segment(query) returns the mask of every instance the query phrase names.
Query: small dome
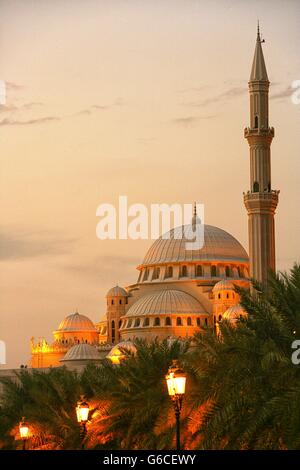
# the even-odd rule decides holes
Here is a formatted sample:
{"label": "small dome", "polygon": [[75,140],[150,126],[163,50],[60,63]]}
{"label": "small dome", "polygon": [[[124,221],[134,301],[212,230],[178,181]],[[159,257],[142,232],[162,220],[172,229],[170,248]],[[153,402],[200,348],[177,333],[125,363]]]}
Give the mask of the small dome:
{"label": "small dome", "polygon": [[112,288],[107,292],[106,297],[121,296],[123,296],[128,297],[129,295],[127,291],[123,288],[117,285],[118,286],[116,286]]}
{"label": "small dome", "polygon": [[227,320],[231,322],[235,322],[242,317],[247,317],[248,315],[247,313],[240,304],[237,304],[229,308],[224,312],[223,317],[224,320]]}
{"label": "small dome", "polygon": [[128,310],[125,317],[148,315],[171,314],[196,314],[207,313],[199,301],[189,294],[183,291],[167,289],[167,290],[158,291],[144,296],[137,300]]}
{"label": "small dome", "polygon": [[74,331],[97,331],[93,323],[89,318],[84,315],[80,314],[77,312],[75,313],[70,315],[65,318],[60,324],[57,331],[59,332]]}
{"label": "small dome", "polygon": [[[249,259],[245,250],[239,242],[229,233],[217,227],[208,225],[204,225],[204,245],[201,249],[187,250],[185,246],[187,242],[191,242],[194,232],[194,226],[192,224],[185,226],[180,226],[173,229],[169,232],[156,240],[149,249],[142,263],[142,266],[152,265],[164,263],[198,261],[215,261],[248,263]],[[187,237],[181,236],[186,233]]]}
{"label": "small dome", "polygon": [[99,360],[101,359],[100,354],[94,346],[84,343],[79,343],[70,348],[65,355],[60,361],[61,362],[72,361],[94,361]]}
{"label": "small dome", "polygon": [[235,289],[234,284],[227,280],[222,280],[218,282],[214,285],[214,286],[212,290],[214,292],[216,292],[224,290],[233,290]]}
{"label": "small dome", "polygon": [[115,364],[119,364],[121,360],[125,357],[124,350],[132,353],[135,354],[137,350],[135,346],[131,341],[127,340],[128,341],[123,341],[114,346],[113,347],[110,351],[106,358],[110,360]]}
{"label": "small dome", "polygon": [[136,348],[133,342],[128,340],[126,341],[122,341],[120,342],[114,346],[112,348],[107,356],[108,357],[110,357],[114,355],[120,355],[122,354],[121,349],[127,350],[128,351],[134,353],[136,352]]}

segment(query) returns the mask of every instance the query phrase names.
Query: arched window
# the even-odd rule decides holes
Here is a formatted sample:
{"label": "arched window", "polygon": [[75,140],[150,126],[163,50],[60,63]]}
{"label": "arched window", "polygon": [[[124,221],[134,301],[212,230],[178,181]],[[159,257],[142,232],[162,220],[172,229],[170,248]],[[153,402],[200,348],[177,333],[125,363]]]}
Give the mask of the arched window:
{"label": "arched window", "polygon": [[149,326],[149,319],[147,316],[144,320],[143,325],[144,327]]}
{"label": "arched window", "polygon": [[153,271],[152,280],[158,279],[160,274],[160,269],[159,267],[155,267]]}
{"label": "arched window", "polygon": [[115,341],[115,322],[116,321],[112,320],[111,324],[111,328],[112,336],[111,334],[112,338],[112,343],[116,342]]}
{"label": "arched window", "polygon": [[119,299],[119,305],[122,305],[122,299]]}
{"label": "arched window", "polygon": [[230,268],[231,267],[227,266],[225,268],[225,273],[226,277],[230,277],[231,272],[230,274]]}
{"label": "arched window", "polygon": [[256,180],[253,185],[253,192],[259,192],[259,184]]}
{"label": "arched window", "polygon": [[165,321],[165,325],[167,326],[171,326],[171,318],[170,317],[166,317]]}
{"label": "arched window", "polygon": [[229,296],[229,293],[227,292],[226,297],[228,300]]}
{"label": "arched window", "polygon": [[222,294],[218,293],[218,299],[221,299],[221,295]]}
{"label": "arched window", "polygon": [[185,265],[181,267],[181,277],[187,277],[187,266]]}
{"label": "arched window", "polygon": [[141,319],[137,318],[134,323],[134,327],[139,327],[140,325],[140,320]]}
{"label": "arched window", "polygon": [[144,281],[146,281],[147,280],[149,275],[149,271],[147,267],[144,272],[143,282]]}
{"label": "arched window", "polygon": [[173,276],[173,268],[174,267],[171,266],[167,267],[166,274],[166,278],[172,278]]}
{"label": "arched window", "polygon": [[208,321],[206,317],[205,319],[205,325],[207,326],[208,325]]}
{"label": "arched window", "polygon": [[256,114],[254,124],[254,128],[257,129],[258,127],[258,117]]}
{"label": "arched window", "polygon": [[202,277],[203,275],[203,269],[201,265],[197,265],[196,270],[196,276],[198,277]]}
{"label": "arched window", "polygon": [[111,305],[114,305],[114,300],[112,298]]}
{"label": "arched window", "polygon": [[156,317],[154,321],[154,326],[160,326],[160,318],[158,317]]}
{"label": "arched window", "polygon": [[200,327],[201,323],[201,321],[199,317],[198,317],[196,321],[197,321],[197,326]]}
{"label": "arched window", "polygon": [[132,319],[129,319],[127,323],[127,328],[130,328],[132,324]]}
{"label": "arched window", "polygon": [[182,321],[181,317],[177,317],[176,320],[176,325],[178,326],[182,326]]}
{"label": "arched window", "polygon": [[222,320],[222,316],[220,315],[219,314],[218,321],[221,321]]}
{"label": "arched window", "polygon": [[191,317],[188,317],[187,320],[187,326],[192,326],[192,322]]}
{"label": "arched window", "polygon": [[216,266],[211,266],[211,277],[216,277],[217,275],[217,270]]}

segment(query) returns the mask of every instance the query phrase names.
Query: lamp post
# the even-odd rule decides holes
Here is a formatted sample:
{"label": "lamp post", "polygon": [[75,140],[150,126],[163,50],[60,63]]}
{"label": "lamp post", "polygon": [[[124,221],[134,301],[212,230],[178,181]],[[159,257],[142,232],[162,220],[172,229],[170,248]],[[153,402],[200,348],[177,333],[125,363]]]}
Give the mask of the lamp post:
{"label": "lamp post", "polygon": [[22,417],[22,419],[20,423],[19,424],[19,430],[20,436],[22,440],[22,450],[25,450],[26,448],[26,442],[29,437],[29,425],[26,423],[25,418],[26,417]]}
{"label": "lamp post", "polygon": [[180,416],[182,405],[183,398],[185,393],[186,379],[186,375],[178,363],[177,360],[173,360],[172,364],[169,368],[167,376],[166,374],[166,379],[168,390],[169,395],[173,403],[174,408],[175,412],[176,424],[176,449],[180,451]]}
{"label": "lamp post", "polygon": [[83,397],[81,397],[81,398],[77,403],[76,410],[77,420],[80,425],[81,448],[84,449],[84,439],[86,435],[87,430],[86,429],[86,424],[88,420],[89,410],[89,405],[86,401],[85,402]]}

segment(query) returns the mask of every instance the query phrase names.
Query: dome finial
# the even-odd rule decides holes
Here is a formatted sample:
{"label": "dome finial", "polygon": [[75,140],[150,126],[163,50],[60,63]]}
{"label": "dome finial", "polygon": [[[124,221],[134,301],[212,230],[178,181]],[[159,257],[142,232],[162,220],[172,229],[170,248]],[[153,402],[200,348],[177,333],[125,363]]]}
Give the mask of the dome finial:
{"label": "dome finial", "polygon": [[193,215],[196,216],[197,216],[197,206],[196,202],[194,202],[193,207]]}
{"label": "dome finial", "polygon": [[259,18],[257,21],[257,39],[260,40],[260,31]]}

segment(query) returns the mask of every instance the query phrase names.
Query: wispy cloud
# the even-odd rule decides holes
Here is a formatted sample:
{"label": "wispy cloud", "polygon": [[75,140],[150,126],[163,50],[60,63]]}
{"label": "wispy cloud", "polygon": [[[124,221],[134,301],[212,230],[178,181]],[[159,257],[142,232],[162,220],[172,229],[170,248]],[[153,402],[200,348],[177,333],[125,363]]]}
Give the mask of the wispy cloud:
{"label": "wispy cloud", "polygon": [[34,118],[36,119],[23,120],[19,120],[7,118],[2,119],[0,122],[0,126],[25,126],[30,125],[41,124],[49,122],[58,121],[60,120],[60,117],[54,116],[44,116],[46,117]]}
{"label": "wispy cloud", "polygon": [[43,103],[39,102],[28,102],[30,103],[25,103],[20,105],[16,105],[12,103],[10,104],[7,103],[7,104],[0,106],[0,111],[1,113],[10,112],[8,113],[14,112],[30,110],[34,109],[34,108],[43,106]]}
{"label": "wispy cloud", "polygon": [[289,86],[282,90],[274,94],[271,94],[270,96],[270,100],[278,100],[286,98],[290,98],[293,92],[294,91],[290,85]]}
{"label": "wispy cloud", "polygon": [[124,272],[124,266],[128,269],[132,269],[140,263],[140,258],[132,256],[117,255],[100,255],[88,260],[86,258],[80,263],[69,263],[63,265],[63,269],[77,276],[88,276],[99,279],[99,281],[103,281],[107,282],[109,279],[112,283],[116,283],[120,280],[117,277],[117,273]]}
{"label": "wispy cloud", "polygon": [[30,233],[16,229],[14,231],[1,228],[0,231],[0,261],[9,260],[20,260],[35,257],[64,254],[70,251],[71,248],[75,241],[75,239],[66,238],[56,233],[45,231]]}
{"label": "wispy cloud", "polygon": [[229,88],[225,91],[214,96],[202,99],[199,100],[199,99],[183,103],[181,104],[185,106],[196,107],[205,107],[211,104],[213,104],[228,100],[229,99],[233,99],[237,97],[241,96],[247,92],[247,87],[242,87],[237,86]]}
{"label": "wispy cloud", "polygon": [[113,103],[107,105],[97,104],[93,104],[88,107],[78,111],[72,115],[74,116],[90,115],[98,111],[105,111],[115,107],[119,107],[124,105],[124,102],[122,98],[118,97]]}
{"label": "wispy cloud", "polygon": [[208,88],[210,87],[207,85],[201,85],[203,86],[191,87],[177,90],[177,93],[181,94],[192,93],[199,93]]}
{"label": "wispy cloud", "polygon": [[202,121],[207,119],[211,119],[217,116],[217,114],[211,114],[213,115],[199,116],[191,116],[176,118],[171,121],[174,124],[187,128],[193,127],[198,124]]}
{"label": "wispy cloud", "polygon": [[21,85],[13,82],[7,81],[5,81],[5,85],[7,90],[19,90],[25,88]]}

